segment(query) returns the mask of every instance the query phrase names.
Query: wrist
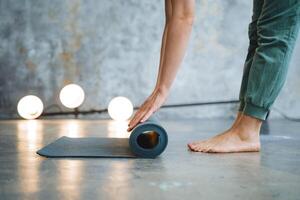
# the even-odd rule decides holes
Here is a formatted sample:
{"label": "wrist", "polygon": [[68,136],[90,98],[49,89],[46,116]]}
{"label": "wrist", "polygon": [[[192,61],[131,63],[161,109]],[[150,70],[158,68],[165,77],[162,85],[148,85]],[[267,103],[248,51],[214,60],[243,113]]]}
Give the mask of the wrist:
{"label": "wrist", "polygon": [[163,96],[166,97],[167,96],[169,92],[169,88],[165,86],[159,86],[155,88],[154,93],[158,93],[158,94]]}

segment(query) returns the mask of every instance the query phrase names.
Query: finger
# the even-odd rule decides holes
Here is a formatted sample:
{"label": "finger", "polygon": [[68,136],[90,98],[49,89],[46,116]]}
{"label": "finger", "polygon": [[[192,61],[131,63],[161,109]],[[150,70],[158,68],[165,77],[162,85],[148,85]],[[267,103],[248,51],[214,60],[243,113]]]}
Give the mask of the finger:
{"label": "finger", "polygon": [[148,118],[149,120],[149,118],[153,113],[154,112],[150,109],[144,116],[141,120],[140,122],[145,122]]}
{"label": "finger", "polygon": [[143,111],[147,109],[145,108],[149,107],[148,105],[149,99],[149,97],[147,100],[143,102],[143,103],[139,108],[137,112],[136,112],[134,116],[130,121],[128,125],[129,127],[132,126],[133,123],[141,113]]}
{"label": "finger", "polygon": [[142,108],[140,108],[135,114],[134,116],[130,121],[128,125],[128,126],[132,126],[131,125],[141,113],[144,109]]}
{"label": "finger", "polygon": [[129,124],[129,126],[133,126],[131,125],[137,122],[135,121],[139,121],[140,120],[137,120],[141,118],[141,114],[142,116],[145,111],[144,107],[143,109],[139,110],[135,115]]}
{"label": "finger", "polygon": [[151,110],[150,106],[148,106],[144,108],[142,112],[141,110],[141,113],[137,114],[139,115],[135,117],[135,118],[130,125],[128,129],[129,131],[133,129],[137,124],[141,122],[141,118],[142,120],[144,116]]}
{"label": "finger", "polygon": [[142,110],[144,111],[142,112],[137,116],[133,122],[134,123],[130,126],[136,126],[147,113],[149,109],[144,109],[146,110]]}
{"label": "finger", "polygon": [[144,111],[142,111],[135,116],[134,119],[130,122],[129,126],[128,131],[132,130],[139,122],[144,115],[146,111],[142,110]]}

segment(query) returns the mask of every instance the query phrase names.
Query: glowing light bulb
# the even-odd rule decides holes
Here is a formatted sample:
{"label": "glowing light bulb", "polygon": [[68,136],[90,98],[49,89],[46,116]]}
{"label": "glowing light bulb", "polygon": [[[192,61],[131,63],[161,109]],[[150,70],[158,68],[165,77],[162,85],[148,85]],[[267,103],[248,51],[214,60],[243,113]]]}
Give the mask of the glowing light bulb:
{"label": "glowing light bulb", "polygon": [[72,108],[76,108],[80,106],[83,103],[85,96],[83,89],[78,85],[76,84],[69,84],[62,88],[62,89],[60,92],[59,97],[61,102],[65,107]]}
{"label": "glowing light bulb", "polygon": [[17,107],[18,112],[21,117],[25,119],[35,119],[39,117],[42,113],[44,108],[41,99],[36,96],[32,95],[28,95],[23,97],[19,100]]}
{"label": "glowing light bulb", "polygon": [[133,112],[133,106],[131,102],[128,98],[120,96],[118,97],[116,97],[111,100],[108,107],[108,112],[111,118],[115,120],[121,121],[122,120],[126,120],[130,118]]}

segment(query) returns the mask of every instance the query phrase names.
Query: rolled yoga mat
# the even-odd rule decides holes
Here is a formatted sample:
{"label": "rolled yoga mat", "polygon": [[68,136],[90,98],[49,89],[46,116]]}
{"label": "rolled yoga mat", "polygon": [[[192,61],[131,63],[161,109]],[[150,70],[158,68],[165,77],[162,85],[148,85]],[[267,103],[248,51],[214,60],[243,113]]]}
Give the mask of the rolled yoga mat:
{"label": "rolled yoga mat", "polygon": [[143,123],[141,123],[134,128],[129,138],[104,138],[98,137],[76,138],[70,138],[64,136],[49,144],[38,151],[37,150],[37,154],[47,157],[93,157],[95,158],[100,157],[104,157],[133,158],[139,157],[144,158],[154,158],[161,154],[165,149],[167,145],[168,141],[168,136],[166,131],[160,124],[156,118],[152,117]]}

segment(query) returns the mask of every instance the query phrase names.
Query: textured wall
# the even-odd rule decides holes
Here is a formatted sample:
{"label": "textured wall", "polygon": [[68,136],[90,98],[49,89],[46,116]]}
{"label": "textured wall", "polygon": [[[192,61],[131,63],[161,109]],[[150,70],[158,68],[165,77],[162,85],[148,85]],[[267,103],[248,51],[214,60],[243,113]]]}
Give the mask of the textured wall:
{"label": "textured wall", "polygon": [[[74,82],[80,84],[85,90],[87,97],[81,109],[83,110],[105,108],[111,98],[117,95],[123,95],[129,97],[136,106],[149,94],[154,86],[158,63],[161,37],[164,20],[164,11],[163,0],[129,0],[125,1],[117,0],[48,0],[38,1],[26,0],[22,1],[0,0],[0,118],[15,117],[17,100],[28,93],[37,95],[42,98],[46,106],[56,103],[60,104],[57,97],[60,89],[64,84]],[[248,44],[247,33],[247,26],[250,19],[252,6],[251,1],[247,0],[197,0],[197,16],[187,55],[175,83],[167,103],[181,103],[237,99],[240,85],[242,70]],[[298,41],[291,66],[287,83],[277,102],[275,107],[290,116],[300,117],[300,80],[298,76],[300,72],[300,45]],[[236,105],[212,106],[177,109],[165,109],[160,112],[163,117],[228,117],[235,113]],[[275,110],[272,116],[279,116]]]}

